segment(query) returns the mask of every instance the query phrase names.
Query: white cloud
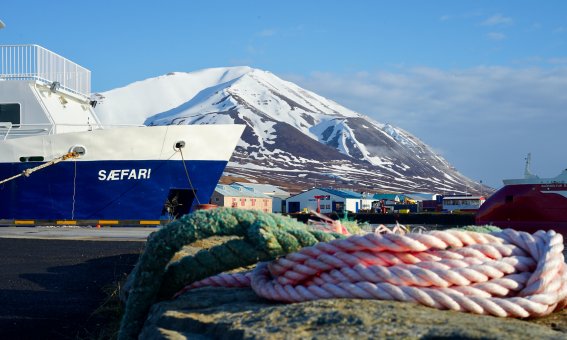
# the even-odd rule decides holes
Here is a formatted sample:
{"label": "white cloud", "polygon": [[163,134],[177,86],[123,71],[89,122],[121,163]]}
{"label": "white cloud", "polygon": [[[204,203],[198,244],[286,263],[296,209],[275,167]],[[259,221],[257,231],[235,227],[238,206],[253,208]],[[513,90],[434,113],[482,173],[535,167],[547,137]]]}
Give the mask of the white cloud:
{"label": "white cloud", "polygon": [[481,25],[487,26],[508,25],[512,24],[514,22],[513,21],[510,17],[506,17],[499,14],[491,16],[482,22],[481,21]]}
{"label": "white cloud", "polygon": [[542,24],[538,22],[533,22],[529,30],[532,31],[540,30],[542,28]]}
{"label": "white cloud", "polygon": [[270,37],[275,35],[276,33],[276,31],[272,29],[265,29],[256,34],[261,37]]}
{"label": "white cloud", "polygon": [[502,33],[498,32],[490,32],[488,33],[487,34],[487,38],[494,41],[500,41],[506,39],[506,35]]}
{"label": "white cloud", "polygon": [[565,110],[567,104],[567,67],[559,67],[551,69],[528,68],[482,67],[450,71],[428,68],[402,69],[398,72],[367,72],[348,74],[314,73],[306,77],[283,76],[302,86],[383,123],[387,122],[405,129],[414,134],[435,149],[443,150],[444,156],[467,176],[496,187],[501,185],[500,179],[521,176],[523,159],[527,152],[532,152],[534,159],[533,170],[543,176],[555,176],[565,167],[567,136],[564,132],[567,121]]}
{"label": "white cloud", "polygon": [[552,58],[548,59],[548,62],[551,64],[556,64],[554,65],[561,64],[567,65],[567,57],[563,57],[559,58],[559,57],[557,58]]}

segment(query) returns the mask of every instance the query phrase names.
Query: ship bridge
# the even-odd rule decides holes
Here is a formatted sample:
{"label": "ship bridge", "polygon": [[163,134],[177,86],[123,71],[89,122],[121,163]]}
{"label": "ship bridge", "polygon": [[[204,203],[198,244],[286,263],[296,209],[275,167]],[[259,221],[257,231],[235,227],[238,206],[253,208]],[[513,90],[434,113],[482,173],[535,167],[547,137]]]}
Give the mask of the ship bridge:
{"label": "ship bridge", "polygon": [[100,124],[93,109],[93,103],[90,99],[91,71],[55,53],[37,45],[0,45],[0,140],[40,134],[52,134],[65,132],[84,131],[100,128]]}

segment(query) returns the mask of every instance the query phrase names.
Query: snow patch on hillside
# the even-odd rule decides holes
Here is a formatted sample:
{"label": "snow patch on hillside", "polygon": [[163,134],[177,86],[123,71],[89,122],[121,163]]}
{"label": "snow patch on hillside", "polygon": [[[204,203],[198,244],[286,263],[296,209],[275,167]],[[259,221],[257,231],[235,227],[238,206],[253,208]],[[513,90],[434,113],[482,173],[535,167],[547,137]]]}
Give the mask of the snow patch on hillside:
{"label": "snow patch on hillside", "polygon": [[[304,173],[352,185],[373,185],[391,189],[405,187],[411,182],[429,186],[450,182],[456,187],[470,181],[457,172],[440,156],[416,137],[399,128],[376,121],[265,71],[244,66],[238,67],[215,68],[192,72],[177,72],[133,83],[127,86],[94,95],[99,102],[95,109],[102,123],[106,125],[127,124],[144,125],[215,124],[245,124],[246,128],[237,148],[236,159],[229,162],[229,166],[238,168],[249,176],[261,176],[272,172],[275,178],[283,173]],[[304,185],[311,185],[307,176]]]}

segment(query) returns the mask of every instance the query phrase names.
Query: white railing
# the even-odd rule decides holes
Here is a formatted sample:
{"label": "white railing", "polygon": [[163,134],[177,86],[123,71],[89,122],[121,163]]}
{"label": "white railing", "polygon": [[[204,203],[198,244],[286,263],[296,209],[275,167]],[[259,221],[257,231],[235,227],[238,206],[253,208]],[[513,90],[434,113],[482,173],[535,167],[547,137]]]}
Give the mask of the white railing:
{"label": "white railing", "polygon": [[6,140],[10,137],[20,137],[34,135],[52,134],[54,126],[50,124],[26,124],[28,125],[18,124],[14,125],[8,122],[0,122],[0,140]]}
{"label": "white railing", "polygon": [[0,45],[0,52],[1,57],[0,68],[0,78],[12,80],[37,80],[60,88],[86,97],[90,97],[90,91],[91,75],[89,70],[69,60],[38,45]]}
{"label": "white railing", "polygon": [[106,129],[116,128],[139,127],[146,127],[145,125],[125,124],[120,124],[104,125],[96,123],[90,124],[14,124],[7,122],[0,122],[0,141],[15,138],[34,135],[46,135],[55,134],[57,128],[82,128],[77,131],[86,131]]}

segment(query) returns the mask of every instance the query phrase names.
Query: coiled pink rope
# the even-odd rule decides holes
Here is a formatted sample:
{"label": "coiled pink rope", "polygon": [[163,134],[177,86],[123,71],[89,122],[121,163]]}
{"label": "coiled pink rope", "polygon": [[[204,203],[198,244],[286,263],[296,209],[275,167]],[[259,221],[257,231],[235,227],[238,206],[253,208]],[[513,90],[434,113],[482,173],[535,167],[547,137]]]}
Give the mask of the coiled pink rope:
{"label": "coiled pink rope", "polygon": [[268,299],[286,302],[298,302],[318,299],[351,298],[391,300],[412,302],[439,309],[450,310],[503,317],[517,317],[521,318],[543,316],[564,308],[567,303],[567,269],[563,255],[563,237],[553,231],[539,231],[533,234],[508,229],[501,232],[486,234],[459,230],[433,231],[424,234],[410,233],[404,235],[392,234],[369,234],[313,245],[269,263],[260,263],[254,271],[242,274],[220,274],[192,284],[178,294],[190,289],[205,286],[241,287],[250,285],[258,295]]}

